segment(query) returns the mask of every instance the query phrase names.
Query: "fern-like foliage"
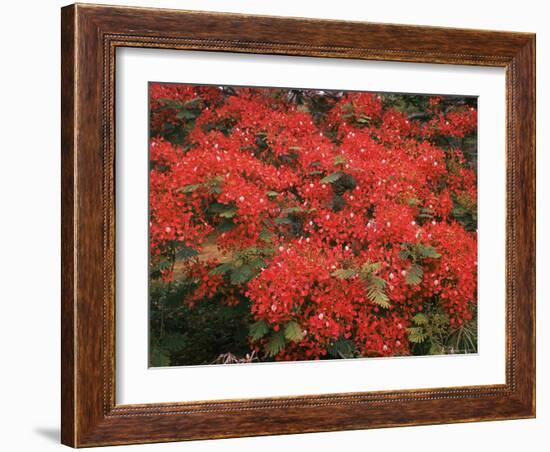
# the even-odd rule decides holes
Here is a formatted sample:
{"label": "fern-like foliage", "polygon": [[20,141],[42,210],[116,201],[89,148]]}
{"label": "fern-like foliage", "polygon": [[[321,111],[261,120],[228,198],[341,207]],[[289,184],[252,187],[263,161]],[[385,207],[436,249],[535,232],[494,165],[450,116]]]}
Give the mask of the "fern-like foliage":
{"label": "fern-like foliage", "polygon": [[366,286],[368,298],[375,304],[386,309],[391,306],[386,291],[387,281],[380,277],[376,274],[382,265],[380,262],[375,262],[367,261],[358,269],[351,268],[334,270],[331,275],[344,280],[350,279],[359,276]]}
{"label": "fern-like foliage", "polygon": [[249,337],[250,337],[252,341],[256,341],[260,339],[266,335],[269,331],[269,330],[268,326],[264,320],[259,320],[250,325],[249,333]]}
{"label": "fern-like foliage", "polygon": [[406,280],[407,284],[412,285],[417,285],[421,283],[423,276],[423,270],[421,266],[419,264],[413,263],[409,268],[406,274]]}
{"label": "fern-like foliage", "polygon": [[425,259],[439,259],[441,256],[434,247],[430,245],[407,243],[401,243],[401,250],[399,253],[399,257],[404,260],[412,261],[406,275],[406,282],[410,285],[417,285],[421,283],[423,278],[423,273],[424,273],[422,265]]}
{"label": "fern-like foliage", "polygon": [[284,348],[286,344],[285,336],[283,331],[279,331],[273,333],[270,337],[266,345],[265,350],[267,357],[274,357],[281,352]]}
{"label": "fern-like foliage", "polygon": [[345,280],[350,279],[356,276],[358,272],[354,269],[338,269],[331,273],[331,275],[340,279],[344,279]]}
{"label": "fern-like foliage", "polygon": [[356,357],[358,354],[356,348],[356,344],[352,341],[348,339],[340,338],[333,342],[329,343],[327,347],[327,351],[329,355],[335,358],[347,359]]}
{"label": "fern-like foliage", "polygon": [[374,275],[370,275],[367,279],[367,293],[370,300],[374,303],[381,307],[386,309],[390,307],[389,299],[386,294],[385,290],[387,283],[384,279]]}
{"label": "fern-like foliage", "polygon": [[292,320],[286,324],[284,331],[284,335],[287,340],[294,342],[300,342],[303,338],[303,332],[300,326],[297,322]]}
{"label": "fern-like foliage", "polygon": [[427,335],[422,327],[409,327],[408,329],[407,327],[408,338],[410,342],[414,344],[418,344],[422,343],[427,339]]}

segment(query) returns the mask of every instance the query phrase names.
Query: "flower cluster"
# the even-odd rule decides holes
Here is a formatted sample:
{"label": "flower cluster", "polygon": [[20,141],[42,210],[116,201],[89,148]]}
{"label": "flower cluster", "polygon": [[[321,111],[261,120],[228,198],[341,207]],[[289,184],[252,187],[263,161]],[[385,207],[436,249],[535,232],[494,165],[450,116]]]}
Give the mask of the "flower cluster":
{"label": "flower cluster", "polygon": [[389,356],[432,353],[460,352],[460,343],[450,348],[448,340],[458,329],[475,321],[477,292],[477,180],[474,161],[463,152],[463,143],[477,132],[477,110],[472,102],[451,103],[443,97],[426,97],[421,115],[389,105],[384,94],[341,92],[304,92],[296,94],[296,90],[210,87],[153,83],[150,90],[150,231],[151,275],[168,284],[174,280],[188,280],[194,289],[184,302],[190,305],[218,300],[229,305],[246,304],[250,320],[249,343],[251,349],[277,360],[321,359],[331,357]]}

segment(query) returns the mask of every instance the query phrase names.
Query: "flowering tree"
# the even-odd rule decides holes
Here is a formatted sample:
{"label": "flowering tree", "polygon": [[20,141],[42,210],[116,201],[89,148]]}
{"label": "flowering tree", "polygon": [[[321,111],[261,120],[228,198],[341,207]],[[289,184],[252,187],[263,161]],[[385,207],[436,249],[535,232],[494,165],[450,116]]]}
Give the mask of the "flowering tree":
{"label": "flowering tree", "polygon": [[476,302],[477,298],[477,195],[476,154],[477,112],[475,99],[352,92],[219,87],[152,83],[150,87],[150,191],[151,365],[206,364],[223,355],[222,363],[258,360],[293,360],[471,352],[477,350]]}

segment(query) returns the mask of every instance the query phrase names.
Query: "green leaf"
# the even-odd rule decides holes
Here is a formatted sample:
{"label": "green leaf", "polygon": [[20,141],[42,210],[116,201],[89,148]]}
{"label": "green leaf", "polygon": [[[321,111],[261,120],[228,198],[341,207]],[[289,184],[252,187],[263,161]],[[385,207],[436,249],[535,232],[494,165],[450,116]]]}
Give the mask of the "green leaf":
{"label": "green leaf", "polygon": [[253,258],[255,259],[250,260],[249,264],[252,268],[256,269],[260,269],[261,268],[266,267],[267,263],[266,262],[263,258],[259,257]]}
{"label": "green leaf", "polygon": [[170,356],[165,352],[156,347],[152,347],[150,354],[150,367],[165,367],[170,365]]}
{"label": "green leaf", "polygon": [[217,231],[221,232],[223,232],[221,233],[230,231],[235,228],[236,225],[231,221],[221,221],[216,227]]}
{"label": "green leaf", "polygon": [[287,217],[279,217],[274,220],[275,223],[280,224],[290,224],[293,222],[292,219],[291,219]]}
{"label": "green leaf", "polygon": [[280,353],[284,348],[286,344],[285,337],[284,333],[282,331],[278,331],[271,335],[271,336],[265,350],[268,357],[273,357]]}
{"label": "green leaf", "polygon": [[182,193],[190,193],[195,191],[203,186],[203,184],[190,184],[192,185],[187,185],[179,189],[178,191]]}
{"label": "green leaf", "polygon": [[272,198],[274,198],[278,196],[278,192],[274,191],[269,191],[266,193],[267,197]]}
{"label": "green leaf", "polygon": [[301,213],[305,211],[305,209],[301,207],[297,206],[293,206],[286,208],[281,212],[288,214],[290,214]]}
{"label": "green leaf", "polygon": [[413,323],[414,323],[419,326],[425,325],[428,324],[428,317],[423,313],[417,313],[412,319]]}
{"label": "green leaf", "polygon": [[206,184],[210,193],[220,194],[222,192],[222,188],[221,185],[224,179],[223,176],[214,176],[213,178],[209,180]]}
{"label": "green leaf", "polygon": [[182,118],[193,120],[191,119],[195,119],[198,115],[198,113],[194,111],[185,109],[181,109],[176,115],[177,119],[184,119]]}
{"label": "green leaf", "polygon": [[425,333],[424,332],[423,328],[419,327],[409,327],[411,328],[407,328],[408,338],[411,343],[419,344],[425,341],[427,337]]}
{"label": "green leaf", "polygon": [[338,269],[331,273],[331,276],[337,277],[340,279],[349,279],[357,275],[357,271],[353,269]]}
{"label": "green leaf", "polygon": [[150,271],[153,272],[158,272],[161,270],[166,269],[171,267],[172,263],[173,262],[169,259],[162,259],[158,261],[153,265],[152,263]]}
{"label": "green leaf", "polygon": [[342,358],[344,359],[349,358],[353,358],[355,354],[355,349],[356,347],[354,342],[350,340],[344,339],[339,339],[327,345],[327,352],[332,356],[336,358]]}
{"label": "green leaf", "polygon": [[341,155],[338,155],[334,157],[333,162],[334,166],[337,166],[346,164],[347,162],[346,158]]}
{"label": "green leaf", "polygon": [[329,183],[333,183],[340,179],[343,175],[343,173],[341,172],[335,172],[323,178],[320,182],[324,184]]}
{"label": "green leaf", "polygon": [[413,197],[406,199],[407,206],[408,204],[410,207],[414,207],[418,205],[420,202],[417,198]]}
{"label": "green leaf", "polygon": [[220,212],[219,215],[220,217],[225,218],[233,218],[236,214],[237,210],[233,208]]}
{"label": "green leaf", "polygon": [[255,275],[251,267],[247,265],[243,265],[238,267],[231,272],[230,280],[232,284],[237,285],[248,281]]}
{"label": "green leaf", "polygon": [[430,348],[428,352],[429,355],[439,355],[444,354],[444,348],[439,344],[435,342],[432,342]]}
{"label": "green leaf", "polygon": [[185,259],[191,257],[197,256],[198,252],[194,249],[190,247],[184,245],[178,249],[176,253],[176,257],[180,259]]}
{"label": "green leaf", "polygon": [[303,333],[301,328],[299,324],[295,321],[291,321],[287,323],[287,324],[284,331],[284,335],[287,340],[295,342],[299,342],[301,341],[303,337]]}
{"label": "green leaf", "polygon": [[399,258],[403,259],[404,260],[405,260],[412,256],[408,250],[400,250],[398,254]]}
{"label": "green leaf", "polygon": [[220,213],[228,210],[229,209],[235,209],[232,206],[220,203],[214,202],[208,207],[208,211],[214,213]]}
{"label": "green leaf", "polygon": [[361,124],[368,124],[371,120],[370,116],[362,115],[356,119],[357,122]]}
{"label": "green leaf", "polygon": [[412,264],[407,272],[406,279],[407,284],[412,285],[417,285],[422,281],[423,275],[423,270],[421,266],[417,264]]}
{"label": "green leaf", "polygon": [[373,274],[381,268],[382,264],[379,262],[372,262],[368,261],[362,265],[361,270],[366,274]]}
{"label": "green leaf", "polygon": [[185,104],[183,105],[188,108],[193,107],[197,107],[200,102],[202,101],[201,97],[197,97],[183,103]]}
{"label": "green leaf", "polygon": [[187,339],[186,335],[176,333],[172,333],[167,335],[162,338],[161,343],[161,347],[171,352],[175,352],[182,349],[186,345]]}
{"label": "green leaf", "polygon": [[419,245],[418,248],[419,256],[422,258],[440,258],[441,256],[436,250],[433,246],[425,245]]}
{"label": "green leaf", "polygon": [[390,307],[389,299],[385,292],[386,281],[376,276],[372,276],[369,282],[367,289],[367,293],[370,300],[374,303],[381,307],[386,309]]}
{"label": "green leaf", "polygon": [[234,269],[234,267],[233,263],[227,262],[229,263],[224,263],[216,267],[209,271],[209,275],[213,276],[216,275],[222,275]]}
{"label": "green leaf", "polygon": [[250,326],[249,335],[252,341],[256,341],[260,339],[266,335],[269,331],[269,329],[265,321],[263,320],[258,320]]}
{"label": "green leaf", "polygon": [[267,242],[271,242],[274,234],[269,231],[270,230],[265,229],[260,233],[259,237],[262,241]]}

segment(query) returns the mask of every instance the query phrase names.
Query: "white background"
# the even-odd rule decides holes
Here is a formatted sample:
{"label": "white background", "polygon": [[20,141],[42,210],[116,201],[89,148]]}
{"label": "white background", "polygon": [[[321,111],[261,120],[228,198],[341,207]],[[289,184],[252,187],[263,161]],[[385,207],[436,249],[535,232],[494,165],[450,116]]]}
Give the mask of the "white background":
{"label": "white background", "polygon": [[[117,360],[116,397],[119,404],[205,400],[440,387],[499,384],[505,383],[505,302],[504,278],[505,230],[505,71],[500,68],[356,61],[259,55],[246,55],[126,48],[117,50],[117,134],[116,138],[117,210]],[[148,291],[148,206],[147,183],[149,165],[147,147],[148,139],[147,82],[165,80],[193,83],[270,86],[288,86],[316,88],[473,95],[478,96],[479,126],[479,267],[480,281],[478,293],[479,353],[466,355],[253,364],[242,366],[193,366],[147,369]]]}
{"label": "white background", "polygon": [[[2,365],[0,392],[1,449],[11,451],[37,451],[60,450],[59,439],[59,285],[60,276],[59,241],[59,9],[63,1],[6,2],[2,9],[1,45],[2,52],[0,129],[2,133],[2,174],[0,178],[2,203],[0,274],[3,282],[1,327]],[[548,107],[550,100],[550,33],[547,29],[548,13],[544,10],[545,2],[535,0],[511,1],[412,2],[408,1],[360,2],[353,0],[310,1],[280,0],[276,2],[248,1],[165,1],[116,0],[121,4],[328,18],[525,31],[537,32],[538,128],[538,275],[538,350],[538,416],[536,420],[513,421],[270,437],[123,447],[114,450],[242,451],[319,450],[352,450],[368,447],[373,450],[450,451],[476,450],[487,446],[497,451],[546,450],[542,443],[550,428],[548,377],[549,354],[544,352],[550,344],[549,334],[542,329],[542,321],[549,321],[549,308],[543,301],[550,288],[546,274],[550,243],[543,231],[550,229],[550,216],[542,203],[550,197],[550,179],[544,176],[550,165],[550,157],[543,150],[550,146],[550,132],[541,126],[550,122]]]}

